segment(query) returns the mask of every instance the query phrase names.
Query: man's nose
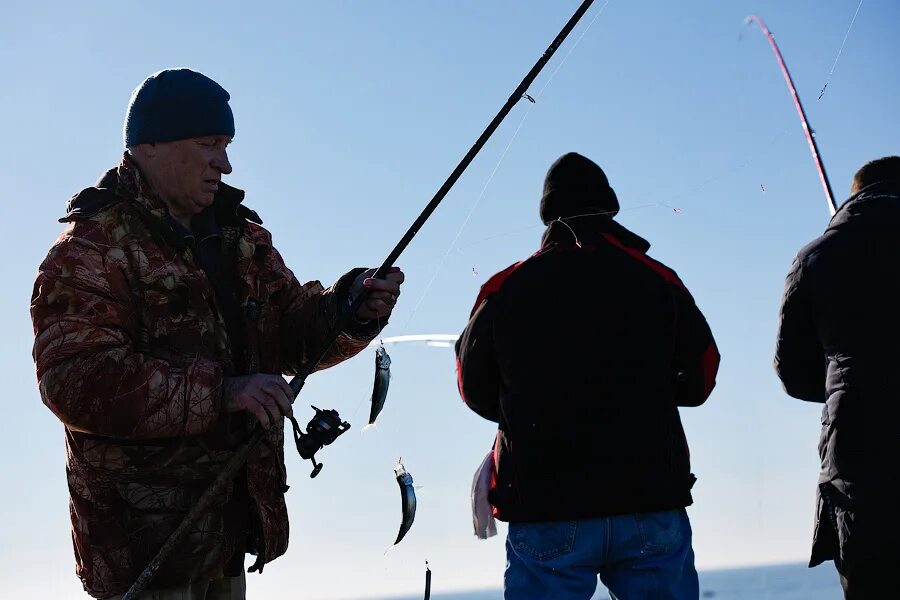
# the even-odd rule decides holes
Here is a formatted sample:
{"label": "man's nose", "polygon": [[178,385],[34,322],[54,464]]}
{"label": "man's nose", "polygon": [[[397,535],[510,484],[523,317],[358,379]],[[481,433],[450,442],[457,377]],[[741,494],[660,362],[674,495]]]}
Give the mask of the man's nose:
{"label": "man's nose", "polygon": [[232,173],[232,167],[229,160],[227,155],[227,151],[223,149],[223,150],[214,157],[211,165],[222,173],[226,175]]}

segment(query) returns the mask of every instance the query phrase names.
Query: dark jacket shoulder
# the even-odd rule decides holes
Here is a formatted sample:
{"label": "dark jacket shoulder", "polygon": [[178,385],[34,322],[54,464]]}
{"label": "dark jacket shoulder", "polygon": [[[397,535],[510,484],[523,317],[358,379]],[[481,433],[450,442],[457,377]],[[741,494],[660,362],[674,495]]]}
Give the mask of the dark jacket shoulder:
{"label": "dark jacket shoulder", "polygon": [[[112,168],[105,172],[95,184],[82,190],[70,198],[66,206],[66,214],[58,220],[62,223],[85,221],[97,216],[104,211],[121,203],[128,199],[126,194],[118,193],[118,168]],[[245,221],[259,226],[263,222],[257,212],[242,204],[245,196],[245,191],[221,182],[213,204],[217,221],[222,225],[235,225]]]}
{"label": "dark jacket shoulder", "polygon": [[123,200],[116,194],[117,174],[117,169],[113,168],[107,171],[94,186],[85,188],[70,198],[66,206],[66,214],[58,220],[62,223],[81,221],[88,219]]}
{"label": "dark jacket shoulder", "polygon": [[844,202],[830,221],[826,231],[801,249],[797,255],[798,266],[806,268],[815,263],[818,258],[831,252],[840,252],[845,243],[852,243],[853,239],[861,235],[900,234],[900,182],[880,182],[864,188]]}

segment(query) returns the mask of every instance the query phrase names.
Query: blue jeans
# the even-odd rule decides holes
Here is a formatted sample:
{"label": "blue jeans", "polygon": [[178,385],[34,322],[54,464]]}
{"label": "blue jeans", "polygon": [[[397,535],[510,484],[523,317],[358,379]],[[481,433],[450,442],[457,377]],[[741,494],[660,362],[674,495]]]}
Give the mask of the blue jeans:
{"label": "blue jeans", "polygon": [[699,586],[694,563],[690,522],[684,508],[673,511],[624,515],[604,518],[538,523],[510,523],[506,543],[507,555],[504,600],[590,600],[596,590],[598,574],[614,600],[698,600]]}

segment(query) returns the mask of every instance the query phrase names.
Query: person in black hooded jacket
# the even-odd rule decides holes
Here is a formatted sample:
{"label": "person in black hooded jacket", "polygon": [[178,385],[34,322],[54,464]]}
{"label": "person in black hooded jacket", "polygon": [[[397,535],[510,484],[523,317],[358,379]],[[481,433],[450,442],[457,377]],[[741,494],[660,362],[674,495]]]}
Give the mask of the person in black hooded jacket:
{"label": "person in black hooded jacket", "polygon": [[833,217],[825,233],[798,253],[786,281],[774,365],[787,393],[802,400],[824,403],[819,451],[822,463],[818,486],[816,522],[810,567],[834,559],[847,598],[900,598],[900,585],[895,572],[900,563],[900,524],[897,495],[900,490],[900,434],[896,431],[900,417],[900,244],[900,156],[892,156],[866,163],[854,176],[850,197]]}
{"label": "person in black hooded jacket", "polygon": [[620,205],[601,167],[577,153],[568,153],[553,163],[546,177],[539,215],[547,226],[539,253],[494,275],[483,287],[457,346],[459,390],[470,409],[499,425],[494,448],[494,476],[488,496],[496,517],[509,522],[504,598],[519,600],[544,598],[589,600],[597,587],[597,575],[618,598],[697,598],[699,591],[693,561],[690,525],[684,508],[692,503],[690,491],[694,481],[678,407],[702,405],[715,384],[719,355],[708,325],[683,283],[672,270],[645,255],[650,244],[614,221]]}

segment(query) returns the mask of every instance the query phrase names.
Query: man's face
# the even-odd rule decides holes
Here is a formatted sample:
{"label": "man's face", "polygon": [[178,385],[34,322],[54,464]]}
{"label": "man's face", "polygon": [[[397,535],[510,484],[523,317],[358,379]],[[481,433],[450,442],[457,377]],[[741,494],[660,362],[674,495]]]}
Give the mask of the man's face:
{"label": "man's face", "polygon": [[166,204],[174,218],[186,225],[190,222],[190,218],[212,204],[222,175],[233,172],[225,150],[232,138],[226,136],[205,136],[171,142],[151,144],[149,148],[144,149],[148,160],[141,160],[141,167],[155,191]]}

